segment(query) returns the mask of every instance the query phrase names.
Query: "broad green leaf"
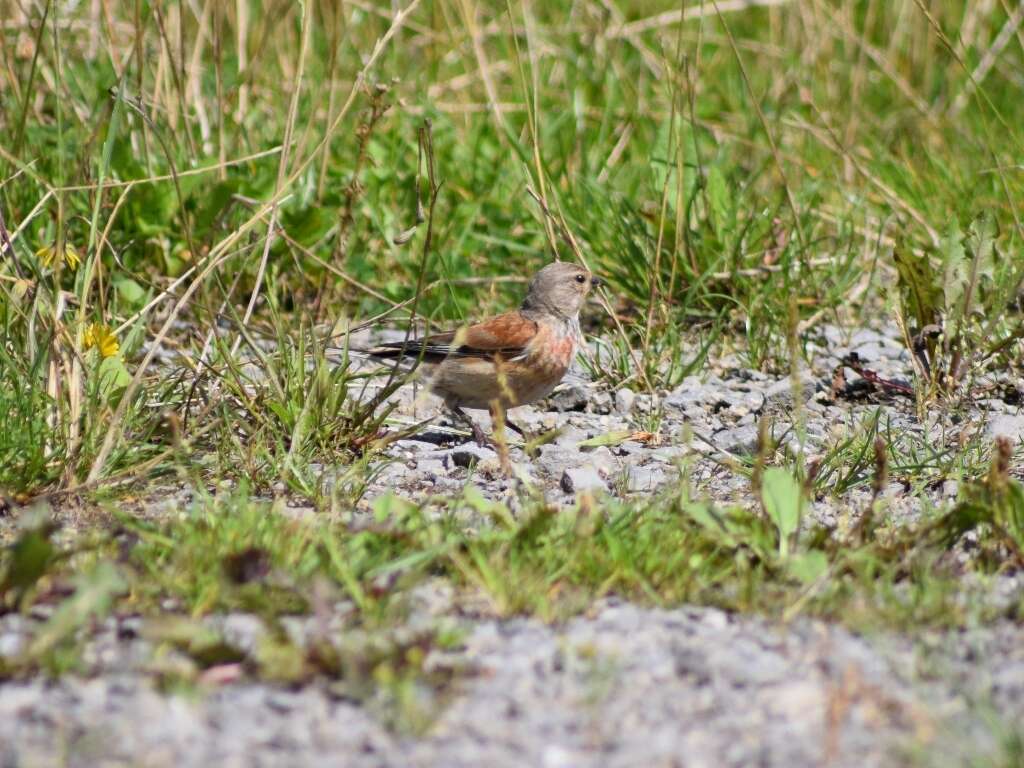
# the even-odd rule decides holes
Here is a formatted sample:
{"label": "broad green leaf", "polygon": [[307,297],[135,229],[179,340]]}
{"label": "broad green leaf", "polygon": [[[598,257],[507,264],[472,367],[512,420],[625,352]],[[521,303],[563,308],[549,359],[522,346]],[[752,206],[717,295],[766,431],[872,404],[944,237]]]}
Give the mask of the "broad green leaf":
{"label": "broad green leaf", "polygon": [[998,234],[998,228],[994,218],[988,213],[981,213],[971,224],[968,230],[967,242],[972,258],[972,272],[975,280],[979,282],[984,279],[992,281],[995,277],[995,241]]}
{"label": "broad green leaf", "polygon": [[897,247],[892,255],[898,272],[900,293],[904,308],[904,314],[908,314],[916,320],[918,330],[930,324],[938,322],[944,301],[941,290],[937,283],[937,271],[927,254],[915,254],[910,249]]}
{"label": "broad green leaf", "polygon": [[804,584],[811,584],[818,580],[826,571],[828,567],[828,559],[826,554],[820,550],[812,550],[793,554],[786,562],[786,567],[789,573]]}
{"label": "broad green leaf", "polygon": [[122,356],[118,353],[102,359],[99,365],[97,373],[99,382],[98,389],[100,396],[108,400],[115,399],[130,384],[132,377],[125,366]]}
{"label": "broad green leaf", "polygon": [[963,235],[956,221],[954,220],[943,244],[943,270],[944,274],[943,289],[945,310],[955,317],[959,312],[961,300],[965,292],[969,277],[969,266],[963,243]]}
{"label": "broad green leaf", "polygon": [[145,289],[134,280],[130,278],[121,278],[114,280],[114,284],[119,296],[129,307],[134,308],[141,306],[144,302],[147,296]]}
{"label": "broad green leaf", "polygon": [[603,446],[615,446],[627,441],[635,434],[633,430],[615,430],[582,441],[577,444],[577,448],[591,448]]}
{"label": "broad green leaf", "polygon": [[779,553],[784,558],[788,555],[789,539],[798,528],[802,504],[802,492],[799,484],[789,469],[773,467],[765,471],[762,481],[762,499],[769,518],[775,525],[779,533]]}

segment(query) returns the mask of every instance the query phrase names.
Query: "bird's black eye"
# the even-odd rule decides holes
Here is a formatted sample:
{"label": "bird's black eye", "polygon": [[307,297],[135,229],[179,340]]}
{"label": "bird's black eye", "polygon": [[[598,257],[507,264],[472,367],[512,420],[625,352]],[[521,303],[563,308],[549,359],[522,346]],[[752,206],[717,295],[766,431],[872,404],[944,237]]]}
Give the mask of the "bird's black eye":
{"label": "bird's black eye", "polygon": [[582,284],[586,282],[586,276],[582,274],[578,274],[575,278],[576,282]]}

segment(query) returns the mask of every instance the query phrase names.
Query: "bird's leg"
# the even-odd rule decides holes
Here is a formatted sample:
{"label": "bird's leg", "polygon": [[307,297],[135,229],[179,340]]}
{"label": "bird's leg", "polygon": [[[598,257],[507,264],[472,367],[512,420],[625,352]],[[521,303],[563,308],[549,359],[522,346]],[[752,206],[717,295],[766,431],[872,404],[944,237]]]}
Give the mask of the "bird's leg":
{"label": "bird's leg", "polygon": [[482,447],[488,446],[490,442],[480,426],[458,406],[450,406],[449,409],[455,417],[470,427],[474,439],[477,444]]}
{"label": "bird's leg", "polygon": [[510,420],[506,416],[505,421],[505,426],[506,426],[515,432],[522,438],[524,442],[529,442],[531,436],[525,430]]}

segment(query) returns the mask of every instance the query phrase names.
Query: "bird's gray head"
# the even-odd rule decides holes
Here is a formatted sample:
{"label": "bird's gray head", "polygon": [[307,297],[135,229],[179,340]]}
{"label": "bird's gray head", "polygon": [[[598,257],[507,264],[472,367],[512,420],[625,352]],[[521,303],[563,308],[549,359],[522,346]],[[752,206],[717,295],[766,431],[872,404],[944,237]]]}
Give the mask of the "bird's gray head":
{"label": "bird's gray head", "polygon": [[522,309],[528,311],[539,311],[570,319],[576,316],[592,287],[600,285],[602,281],[585,268],[579,265],[567,262],[553,262],[540,270],[532,279]]}

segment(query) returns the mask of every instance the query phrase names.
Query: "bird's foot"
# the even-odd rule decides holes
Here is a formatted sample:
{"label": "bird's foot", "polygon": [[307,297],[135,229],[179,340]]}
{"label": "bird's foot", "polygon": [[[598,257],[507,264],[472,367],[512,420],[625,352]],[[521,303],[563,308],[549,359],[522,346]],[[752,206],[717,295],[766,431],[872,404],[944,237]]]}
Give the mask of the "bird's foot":
{"label": "bird's foot", "polygon": [[474,422],[471,422],[471,428],[474,441],[481,447],[494,447],[494,441],[486,435],[481,427]]}

